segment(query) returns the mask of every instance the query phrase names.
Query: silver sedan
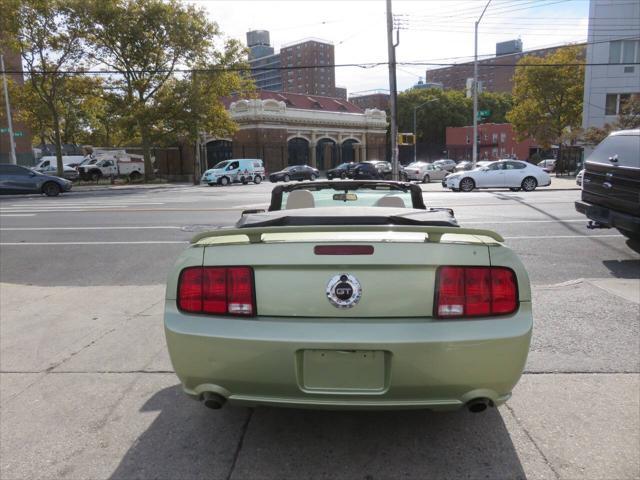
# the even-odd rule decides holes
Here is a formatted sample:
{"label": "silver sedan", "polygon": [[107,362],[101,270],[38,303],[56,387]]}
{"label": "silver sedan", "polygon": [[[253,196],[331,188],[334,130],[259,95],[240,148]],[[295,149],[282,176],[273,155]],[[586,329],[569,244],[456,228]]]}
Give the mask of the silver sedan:
{"label": "silver sedan", "polygon": [[407,180],[418,180],[427,183],[433,180],[439,181],[443,179],[450,172],[448,172],[437,165],[431,163],[421,162],[414,162],[404,167],[404,170]]}

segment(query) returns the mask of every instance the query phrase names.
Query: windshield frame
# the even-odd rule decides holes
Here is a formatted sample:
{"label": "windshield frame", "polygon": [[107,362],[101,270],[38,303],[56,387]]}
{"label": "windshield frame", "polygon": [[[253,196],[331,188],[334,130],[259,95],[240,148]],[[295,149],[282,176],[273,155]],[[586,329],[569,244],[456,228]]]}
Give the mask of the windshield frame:
{"label": "windshield frame", "polygon": [[382,191],[410,193],[412,204],[409,208],[426,210],[421,189],[418,185],[405,182],[382,181],[370,180],[364,180],[360,181],[329,181],[309,183],[299,183],[287,185],[278,185],[272,190],[271,201],[268,211],[277,211],[284,210],[282,203],[283,193],[289,193],[295,190],[307,190],[311,191],[330,190],[337,192],[353,192],[359,189],[366,190],[374,190],[378,189]]}

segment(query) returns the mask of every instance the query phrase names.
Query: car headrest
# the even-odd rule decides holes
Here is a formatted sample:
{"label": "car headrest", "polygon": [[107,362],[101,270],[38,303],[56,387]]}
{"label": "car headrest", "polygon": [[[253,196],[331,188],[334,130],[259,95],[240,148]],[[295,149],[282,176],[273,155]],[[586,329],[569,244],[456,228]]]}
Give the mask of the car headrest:
{"label": "car headrest", "polygon": [[285,209],[289,210],[290,209],[314,208],[315,204],[314,199],[312,193],[306,190],[294,190],[290,192],[287,198]]}
{"label": "car headrest", "polygon": [[375,202],[374,206],[385,207],[405,208],[405,204],[402,198],[396,196],[392,196],[388,195],[380,198]]}

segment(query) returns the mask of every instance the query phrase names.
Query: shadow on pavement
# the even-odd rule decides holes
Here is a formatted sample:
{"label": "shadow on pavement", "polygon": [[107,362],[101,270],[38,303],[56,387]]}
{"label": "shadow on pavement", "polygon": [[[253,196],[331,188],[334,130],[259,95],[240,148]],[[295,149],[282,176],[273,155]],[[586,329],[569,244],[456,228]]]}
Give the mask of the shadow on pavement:
{"label": "shadow on pavement", "polygon": [[604,260],[603,263],[611,272],[616,278],[631,279],[640,279],[640,260]]}
{"label": "shadow on pavement", "polygon": [[521,464],[499,410],[492,409],[480,414],[472,414],[465,411],[438,414],[424,411],[371,412],[298,410],[260,407],[253,410],[228,406],[218,411],[212,411],[182,395],[177,385],[158,392],[143,406],[142,411],[159,410],[159,415],[128,451],[113,474],[111,479],[160,478],[309,479],[314,478],[331,479],[444,478],[526,478]]}

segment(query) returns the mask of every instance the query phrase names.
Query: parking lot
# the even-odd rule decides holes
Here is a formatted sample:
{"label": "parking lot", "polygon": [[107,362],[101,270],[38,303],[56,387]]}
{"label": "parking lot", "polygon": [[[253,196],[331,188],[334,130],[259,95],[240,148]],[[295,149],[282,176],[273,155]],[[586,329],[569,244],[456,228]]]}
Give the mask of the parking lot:
{"label": "parking lot", "polygon": [[461,226],[495,229],[519,255],[531,276],[534,300],[534,336],[524,377],[505,406],[476,415],[465,411],[441,414],[422,411],[348,412],[226,407],[214,412],[182,395],[166,351],[162,323],[165,274],[194,233],[235,222],[243,209],[267,206],[272,183],[237,185],[223,188],[181,185],[74,192],[55,198],[32,196],[0,198],[0,430],[0,479],[260,478],[347,478],[351,479],[430,478],[634,479],[640,477],[640,253],[614,230],[587,230],[585,218],[574,211],[573,203],[581,193],[572,187],[524,192],[493,190],[468,193],[444,192],[438,184],[424,185],[426,205],[453,207]]}

